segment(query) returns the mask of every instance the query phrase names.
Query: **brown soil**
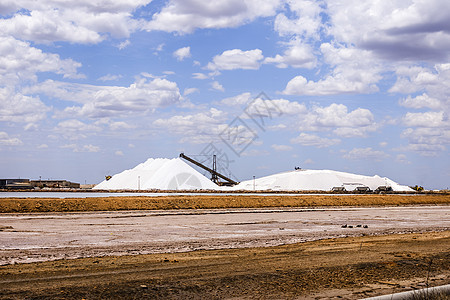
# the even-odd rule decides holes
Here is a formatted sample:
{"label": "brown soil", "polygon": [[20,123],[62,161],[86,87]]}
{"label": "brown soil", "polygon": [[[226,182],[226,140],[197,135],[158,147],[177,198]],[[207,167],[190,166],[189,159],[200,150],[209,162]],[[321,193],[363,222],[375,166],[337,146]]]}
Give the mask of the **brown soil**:
{"label": "brown soil", "polygon": [[87,211],[145,210],[165,209],[199,209],[232,208],[293,207],[332,206],[384,206],[428,204],[450,204],[450,194],[425,194],[407,195],[385,194],[383,195],[292,195],[288,196],[276,195],[265,196],[247,195],[232,195],[170,196],[151,197],[141,196],[85,198],[68,198],[64,199],[54,198],[6,198],[0,199],[0,213],[50,212]]}
{"label": "brown soil", "polygon": [[202,251],[182,253],[77,259],[28,264],[0,266],[0,299],[178,299],[334,299],[355,299],[424,287],[450,283],[450,231],[445,232],[334,239],[274,247]]}
{"label": "brown soil", "polygon": [[[199,251],[183,253],[100,257],[0,266],[0,299],[356,299],[424,287],[450,284],[450,231],[439,232],[332,239],[273,247]],[[353,206],[439,204],[450,204],[450,195],[359,195],[329,196],[312,195],[290,196],[204,196],[125,197],[70,199],[0,199],[0,213],[127,210],[211,208],[236,208],[328,206]]]}

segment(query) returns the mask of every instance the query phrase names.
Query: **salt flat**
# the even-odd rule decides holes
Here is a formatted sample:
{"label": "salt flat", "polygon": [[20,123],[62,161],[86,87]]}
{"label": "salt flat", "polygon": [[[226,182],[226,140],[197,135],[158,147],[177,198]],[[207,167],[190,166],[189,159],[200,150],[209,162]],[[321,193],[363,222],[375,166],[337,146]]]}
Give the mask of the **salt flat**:
{"label": "salt flat", "polygon": [[96,256],[177,252],[205,249],[214,249],[269,246],[336,237],[370,235],[393,233],[434,231],[450,229],[450,206],[434,206],[381,207],[363,208],[317,208],[309,209],[293,208],[271,209],[238,209],[142,211],[62,213],[6,214],[0,215],[0,251],[0,264],[53,260],[63,258],[72,258]]}

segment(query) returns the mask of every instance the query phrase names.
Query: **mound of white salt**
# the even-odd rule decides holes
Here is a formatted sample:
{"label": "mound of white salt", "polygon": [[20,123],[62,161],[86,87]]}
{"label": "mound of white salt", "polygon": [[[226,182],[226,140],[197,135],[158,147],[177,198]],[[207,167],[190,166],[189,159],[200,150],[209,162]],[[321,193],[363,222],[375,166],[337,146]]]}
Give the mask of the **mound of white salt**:
{"label": "mound of white salt", "polygon": [[125,189],[130,190],[150,190],[154,189],[163,190],[215,190],[219,188],[218,186],[179,158],[171,159],[158,158],[156,159],[150,158],[145,162],[138,165],[132,169],[126,170],[111,177],[111,179],[103,181],[92,189],[117,190]]}
{"label": "mound of white salt", "polygon": [[375,190],[379,187],[391,187],[393,191],[412,191],[412,189],[406,186],[403,186],[385,177],[381,177],[377,175],[373,176],[367,176],[348,173],[329,170],[295,170],[271,175],[253,180],[244,181],[232,188],[235,190],[265,190],[286,191],[305,190],[330,191],[336,187],[342,187],[349,191],[353,191],[360,187],[367,187],[372,190]]}

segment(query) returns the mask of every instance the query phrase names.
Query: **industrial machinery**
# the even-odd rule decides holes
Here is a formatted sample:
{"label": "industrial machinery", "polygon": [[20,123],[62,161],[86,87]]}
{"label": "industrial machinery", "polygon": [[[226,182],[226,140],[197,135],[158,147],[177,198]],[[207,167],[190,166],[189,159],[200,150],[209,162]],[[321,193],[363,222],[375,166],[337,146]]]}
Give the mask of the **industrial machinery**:
{"label": "industrial machinery", "polygon": [[[223,175],[218,172],[217,171],[216,155],[213,155],[213,164],[212,169],[193,159],[187,156],[183,153],[180,153],[180,157],[197,166],[207,171],[211,174],[211,180],[215,183],[220,186],[231,186],[236,185],[239,183]],[[220,178],[226,181],[220,181],[219,178]]]}

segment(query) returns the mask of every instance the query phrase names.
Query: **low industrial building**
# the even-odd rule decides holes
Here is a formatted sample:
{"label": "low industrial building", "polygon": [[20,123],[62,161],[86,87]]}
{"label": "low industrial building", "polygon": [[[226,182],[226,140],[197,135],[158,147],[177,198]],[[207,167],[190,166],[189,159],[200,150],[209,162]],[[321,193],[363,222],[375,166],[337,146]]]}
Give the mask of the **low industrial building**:
{"label": "low industrial building", "polygon": [[29,179],[0,179],[0,189],[32,189],[33,187]]}
{"label": "low industrial building", "polygon": [[65,180],[32,180],[30,184],[34,187],[41,188],[80,188],[80,183],[76,183]]}

